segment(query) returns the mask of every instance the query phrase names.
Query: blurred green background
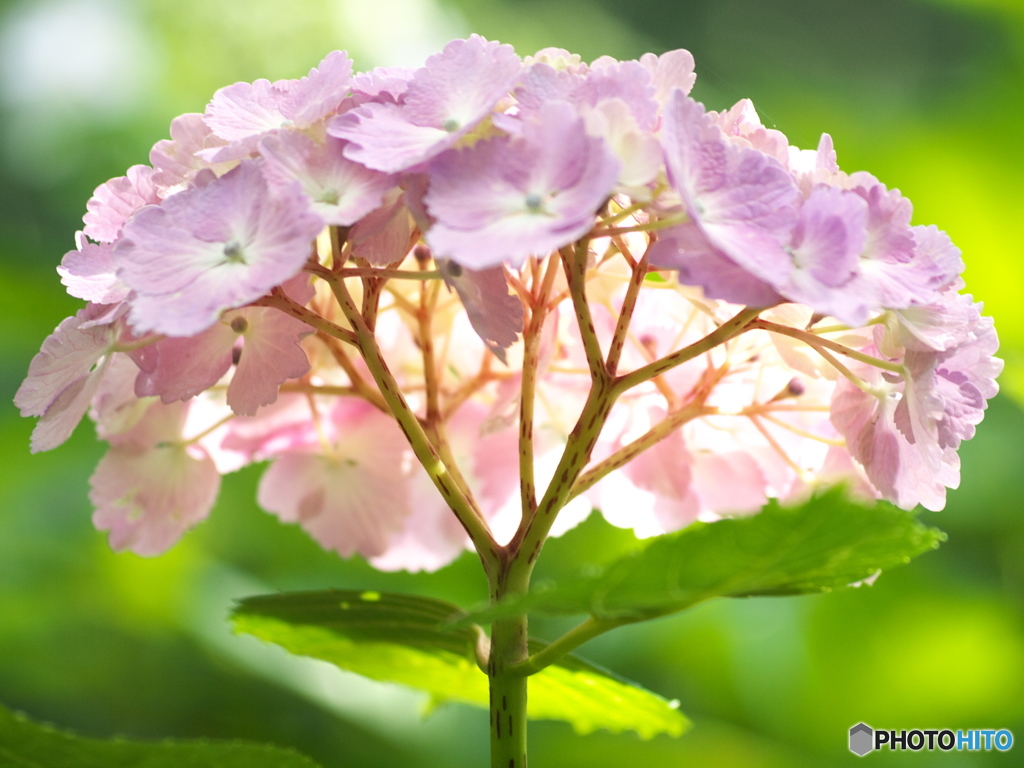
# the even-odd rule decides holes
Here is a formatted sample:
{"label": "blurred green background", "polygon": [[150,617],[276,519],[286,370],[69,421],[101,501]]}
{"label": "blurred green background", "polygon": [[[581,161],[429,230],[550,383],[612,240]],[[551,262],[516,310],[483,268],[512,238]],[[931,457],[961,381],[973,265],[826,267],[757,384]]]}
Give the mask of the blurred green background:
{"label": "blurred green background", "polygon": [[[64,294],[53,269],[72,242],[92,188],[146,158],[176,113],[201,110],[216,88],[240,79],[298,77],[334,48],[348,48],[360,69],[382,64],[416,65],[450,39],[472,32],[513,44],[522,55],[555,44],[590,59],[606,53],[624,59],[686,46],[697,59],[696,97],[717,110],[750,96],[767,124],[786,132],[795,145],[813,148],[823,130],[832,134],[844,170],[868,170],[915,201],[915,223],[938,223],[964,251],[968,288],[996,319],[1008,372],[976,439],[962,447],[963,481],[943,512],[923,518],[949,532],[949,543],[906,568],[885,574],[874,587],[819,597],[710,603],[681,616],[618,631],[584,646],[582,654],[680,702],[697,727],[680,740],[597,735],[577,739],[566,725],[538,722],[531,729],[531,766],[585,766],[841,766],[859,760],[846,750],[846,730],[860,720],[884,728],[1010,728],[1018,739],[1011,753],[871,754],[872,763],[956,766],[1020,765],[1024,746],[1024,514],[1024,337],[1022,224],[1024,212],[1024,4],[1017,0],[659,0],[564,2],[535,0],[6,0],[0,8],[0,402],[9,403],[42,339],[80,304]],[[379,574],[357,560],[342,562],[254,506],[258,468],[229,477],[211,519],[161,559],[112,554],[90,523],[86,481],[102,452],[87,426],[55,453],[29,456],[31,423],[6,404],[0,414],[0,703],[93,736],[253,738],[296,747],[328,766],[474,766],[486,763],[486,714],[463,707],[444,708],[423,720],[417,694],[368,683],[229,634],[223,619],[233,598],[271,590],[340,587],[408,590],[468,604],[484,596],[484,582],[471,555],[435,575]],[[628,546],[628,535],[594,519],[550,546],[541,562],[576,565]],[[559,625],[537,625],[537,634],[553,636]]]}

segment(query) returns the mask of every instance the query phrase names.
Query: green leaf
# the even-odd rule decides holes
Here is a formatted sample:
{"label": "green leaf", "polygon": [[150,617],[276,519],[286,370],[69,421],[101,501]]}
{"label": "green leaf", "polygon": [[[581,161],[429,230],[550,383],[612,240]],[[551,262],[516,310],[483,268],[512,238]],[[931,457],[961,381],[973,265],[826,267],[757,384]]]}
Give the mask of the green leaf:
{"label": "green leaf", "polygon": [[[234,629],[280,645],[295,654],[314,657],[375,680],[398,683],[428,692],[434,705],[454,701],[488,708],[488,680],[475,663],[478,629],[468,625],[452,626],[465,615],[457,606],[427,597],[369,592],[330,590],[251,597],[241,601],[233,614]],[[633,731],[645,739],[661,733],[680,735],[689,724],[673,703],[580,659],[569,656],[529,678],[528,717],[568,721],[579,734],[604,729],[614,732]],[[544,647],[543,643],[531,641],[531,653]]]}
{"label": "green leaf", "polygon": [[598,619],[619,623],[639,621],[679,611],[710,598],[791,595],[825,592],[863,581],[938,546],[946,534],[920,524],[913,514],[884,503],[867,506],[849,500],[842,489],[834,489],[798,507],[785,508],[773,502],[755,516],[694,524],[678,532],[651,539],[649,544],[606,567],[570,581],[542,584],[520,599],[471,613],[464,621],[486,621],[531,610],[554,616],[588,613]]}
{"label": "green leaf", "polygon": [[317,764],[299,753],[278,747],[245,742],[171,741],[151,743],[83,738],[32,722],[23,716],[0,707],[0,765],[4,768],[317,768]]}

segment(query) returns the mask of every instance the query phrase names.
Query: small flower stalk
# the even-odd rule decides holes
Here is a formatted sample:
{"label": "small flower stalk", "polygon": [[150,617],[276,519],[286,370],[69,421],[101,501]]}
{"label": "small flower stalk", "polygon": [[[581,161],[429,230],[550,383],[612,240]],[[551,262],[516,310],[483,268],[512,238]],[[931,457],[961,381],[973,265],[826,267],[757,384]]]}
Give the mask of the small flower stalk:
{"label": "small flower stalk", "polygon": [[[379,569],[438,570],[468,548],[479,554],[496,602],[525,594],[542,545],[598,510],[610,523],[649,538],[720,518],[753,515],[772,499],[797,503],[824,486],[843,483],[861,497],[938,511],[959,481],[958,446],[975,433],[1001,368],[993,323],[963,290],[961,253],[940,229],[912,223],[911,203],[868,173],[842,171],[828,134],[812,149],[796,149],[781,132],[763,126],[749,100],[717,113],[692,99],[693,59],[686,51],[586,64],[564,50],[547,49],[521,60],[511,47],[475,37],[454,41],[418,70],[381,69],[355,74],[345,53],[334,52],[301,80],[233,84],[217,92],[204,113],[179,116],[144,164],[100,186],[88,204],[84,229],[58,269],[67,291],[88,304],[46,339],[14,401],[24,415],[38,417],[32,451],[59,447],[87,413],[109,449],[90,481],[95,524],[115,548],[153,556],[169,548],[213,509],[221,476],[263,461],[259,506],[344,557],[360,554]],[[525,617],[496,621],[491,645],[492,709],[493,765],[525,764],[525,677],[515,669],[528,657]]]}

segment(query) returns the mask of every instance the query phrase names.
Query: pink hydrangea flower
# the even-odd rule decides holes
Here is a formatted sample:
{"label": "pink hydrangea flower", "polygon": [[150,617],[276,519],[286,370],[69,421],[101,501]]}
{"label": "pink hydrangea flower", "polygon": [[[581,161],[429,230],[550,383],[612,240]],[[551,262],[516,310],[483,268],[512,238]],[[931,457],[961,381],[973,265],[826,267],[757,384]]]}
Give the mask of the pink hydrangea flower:
{"label": "pink hydrangea flower", "polygon": [[703,106],[675,90],[665,110],[662,139],[669,176],[694,224],[688,229],[668,234],[667,241],[675,241],[679,247],[660,249],[652,263],[685,269],[688,281],[702,286],[709,296],[734,302],[755,304],[771,295],[769,290],[785,283],[792,269],[792,261],[786,247],[797,218],[799,193],[794,179],[778,161],[754,148],[728,141],[722,131],[705,112]]}
{"label": "pink hydrangea flower", "polygon": [[395,185],[394,177],[368,169],[345,158],[343,152],[344,142],[328,136],[324,143],[319,143],[300,133],[288,132],[268,136],[260,141],[260,151],[264,160],[263,171],[270,185],[276,189],[282,189],[297,181],[312,203],[312,208],[327,224],[346,226],[352,225],[380,206],[385,193]]}
{"label": "pink hydrangea flower", "polygon": [[204,121],[214,134],[230,143],[225,148],[200,151],[200,157],[213,162],[241,159],[254,151],[259,137],[283,128],[299,130],[312,126],[337,111],[349,93],[352,65],[345,52],[335,51],[330,54],[305,77],[297,80],[283,80],[272,83],[262,78],[252,83],[239,82],[221,89],[215,94],[204,115]]}
{"label": "pink hydrangea flower", "polygon": [[191,336],[215,324],[222,311],[252,302],[299,272],[309,257],[311,244],[324,225],[321,218],[309,210],[307,198],[295,187],[271,191],[256,162],[246,160],[235,170],[139,211],[126,225],[113,253],[119,278],[136,293],[131,302],[130,322],[138,332],[151,331],[172,336]]}
{"label": "pink hydrangea flower", "polygon": [[[470,545],[507,546],[549,491],[569,496],[549,531],[558,536],[599,508],[612,523],[652,536],[701,520],[755,513],[767,500],[798,501],[823,484],[846,481],[865,497],[939,509],[959,477],[958,446],[975,433],[1001,368],[994,329],[963,289],[961,254],[941,230],[912,224],[910,202],[867,173],[843,173],[827,133],[814,150],[800,150],[762,123],[748,99],[715,113],[692,99],[693,59],[685,50],[623,62],[604,56],[588,64],[564,49],[545,49],[522,62],[511,48],[476,36],[454,41],[416,71],[380,68],[353,76],[347,55],[335,51],[302,79],[237,83],[217,91],[204,114],[180,115],[143,165],[96,188],[75,245],[57,269],[69,293],[92,304],[60,325],[44,343],[14,401],[24,415],[39,417],[31,449],[44,451],[64,441],[87,410],[110,449],[91,480],[96,522],[116,548],[158,554],[210,512],[221,475],[255,462],[270,461],[258,488],[260,505],[345,557],[358,553],[379,569],[438,569]],[[610,392],[586,422],[579,415]],[[565,464],[585,460],[575,479]]]}
{"label": "pink hydrangea flower", "polygon": [[538,113],[536,121],[527,121],[521,136],[486,139],[467,149],[453,150],[437,159],[431,166],[431,186],[424,199],[427,209],[437,220],[425,236],[435,253],[474,270],[505,263],[518,266],[530,255],[549,253],[583,235],[593,226],[593,216],[607,196],[618,175],[619,164],[602,140],[587,136],[582,120],[567,103],[551,102]]}
{"label": "pink hydrangea flower", "polygon": [[412,509],[408,474],[402,471],[409,448],[395,422],[366,403],[340,401],[331,414],[329,423],[335,433],[330,444],[323,447],[314,442],[302,448],[281,452],[263,476],[258,495],[260,505],[286,522],[298,522],[323,546],[347,557],[357,552],[368,557],[380,556],[387,550],[391,538],[399,532]]}
{"label": "pink hydrangea flower", "polygon": [[478,125],[513,88],[521,68],[520,60],[511,47],[487,41],[475,34],[466,39],[450,42],[442,52],[428,58],[424,67],[416,71],[402,95],[401,103],[387,102],[369,103],[334,119],[328,129],[330,134],[350,142],[344,151],[347,157],[370,168],[390,173],[406,170],[426,161],[452,146]]}
{"label": "pink hydrangea flower", "polygon": [[[992,357],[998,345],[990,319],[981,317],[979,307],[968,297],[949,292],[944,297],[944,306],[967,309],[968,322],[959,329],[960,342],[944,350],[898,349],[906,373],[898,378],[863,364],[852,368],[866,383],[866,387],[840,380],[832,407],[832,421],[844,436],[851,454],[864,468],[869,479],[884,497],[907,509],[919,503],[929,509],[941,509],[945,503],[945,488],[959,485],[959,459],[955,451],[962,440],[972,437],[989,399],[997,393],[995,378],[1002,369],[1002,362]],[[931,316],[939,325],[963,320],[964,312],[936,312]],[[880,343],[885,349],[897,348],[892,338]],[[869,354],[879,354],[876,344],[865,348]]]}
{"label": "pink hydrangea flower", "polygon": [[153,346],[158,360],[151,370],[140,372],[135,389],[139,397],[160,396],[165,403],[191,398],[214,385],[234,366],[234,371],[227,389],[227,405],[238,415],[254,415],[259,407],[273,403],[277,398],[279,386],[287,380],[303,376],[309,369],[308,359],[298,342],[312,332],[309,326],[274,309],[252,307],[227,312],[217,324],[193,337],[164,339]]}
{"label": "pink hydrangea flower", "polygon": [[40,416],[32,435],[31,448],[33,452],[51,450],[66,441],[85,414],[99,386],[105,367],[116,347],[120,329],[114,325],[89,323],[97,316],[97,307],[91,306],[81,310],[73,317],[65,319],[44,342],[41,351],[32,359],[27,377],[15,395],[14,402],[24,416]]}
{"label": "pink hydrangea flower", "polygon": [[96,509],[92,520],[98,529],[109,531],[110,546],[117,551],[126,549],[145,556],[157,555],[167,550],[190,528],[207,516],[219,492],[220,476],[212,461],[201,448],[184,442],[182,433],[188,406],[180,403],[165,406],[157,403],[151,405],[141,420],[131,429],[111,438],[112,445],[92,476],[90,498]]}
{"label": "pink hydrangea flower", "polygon": [[849,285],[859,273],[860,257],[866,245],[868,206],[861,196],[836,188],[818,185],[801,207],[789,247],[792,254],[793,268],[785,282],[780,285],[780,292],[787,297],[812,307],[821,313],[830,315],[855,326],[863,324],[878,305],[866,301],[857,291],[849,289]]}

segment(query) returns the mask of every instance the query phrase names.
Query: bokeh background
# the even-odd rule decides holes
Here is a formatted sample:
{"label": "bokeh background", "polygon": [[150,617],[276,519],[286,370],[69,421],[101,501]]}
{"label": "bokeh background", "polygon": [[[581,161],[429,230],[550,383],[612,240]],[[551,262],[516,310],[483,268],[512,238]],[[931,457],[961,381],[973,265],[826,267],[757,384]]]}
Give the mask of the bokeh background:
{"label": "bokeh background", "polygon": [[[859,760],[846,750],[846,730],[860,720],[884,728],[1010,728],[1018,739],[1011,753],[872,754],[874,765],[1024,765],[1024,307],[1024,4],[1019,0],[600,0],[575,2],[507,0],[5,0],[0,9],[0,703],[90,736],[250,738],[294,746],[328,766],[478,766],[486,763],[486,714],[456,705],[422,718],[422,699],[407,690],[372,684],[230,634],[223,620],[233,598],[264,591],[337,587],[407,590],[468,604],[484,597],[484,582],[471,555],[432,575],[379,574],[357,560],[341,561],[255,507],[256,468],[228,477],[213,516],[167,555],[154,559],[112,554],[90,523],[86,481],[102,451],[86,425],[58,452],[29,455],[30,428],[9,403],[42,339],[79,304],[64,294],[53,269],[72,242],[93,187],[146,158],[175,114],[202,110],[216,88],[241,79],[299,77],[331,50],[345,47],[361,69],[383,64],[416,65],[450,39],[472,32],[513,44],[522,55],[556,44],[590,59],[606,53],[622,59],[686,46],[697,60],[696,97],[717,110],[750,96],[767,124],[786,132],[795,145],[812,148],[823,130],[832,134],[844,170],[867,169],[915,201],[915,223],[938,223],[965,252],[968,288],[996,318],[1008,371],[976,439],[962,448],[963,481],[943,512],[923,516],[949,533],[948,544],[867,588],[819,597],[718,602],[645,626],[621,629],[584,647],[582,654],[680,702],[697,727],[678,741],[602,734],[579,738],[561,723],[536,723],[531,730],[532,766],[843,766]],[[594,518],[547,549],[540,570],[601,559],[629,545],[629,536]],[[542,637],[560,627],[537,625]]]}

